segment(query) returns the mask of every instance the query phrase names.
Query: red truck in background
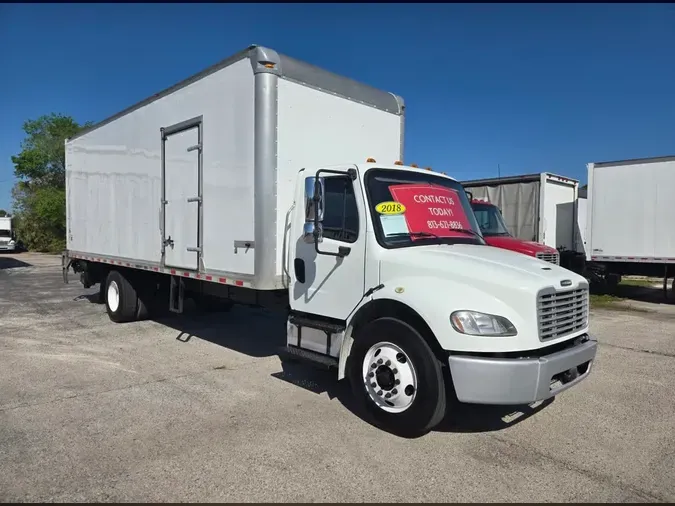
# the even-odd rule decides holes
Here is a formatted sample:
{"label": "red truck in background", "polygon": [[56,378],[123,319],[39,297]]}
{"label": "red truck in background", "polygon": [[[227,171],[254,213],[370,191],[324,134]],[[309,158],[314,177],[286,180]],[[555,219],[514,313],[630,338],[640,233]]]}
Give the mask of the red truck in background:
{"label": "red truck in background", "polygon": [[490,202],[473,198],[469,192],[466,192],[470,194],[472,208],[486,243],[490,246],[496,247],[513,251],[531,256],[559,265],[559,254],[556,249],[533,241],[528,241],[519,239],[513,236],[508,230],[501,213],[498,207]]}

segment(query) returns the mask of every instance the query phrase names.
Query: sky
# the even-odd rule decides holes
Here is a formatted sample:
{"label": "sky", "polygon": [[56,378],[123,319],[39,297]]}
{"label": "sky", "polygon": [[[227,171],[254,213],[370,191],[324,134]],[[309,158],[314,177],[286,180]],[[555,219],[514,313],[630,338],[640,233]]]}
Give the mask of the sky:
{"label": "sky", "polygon": [[586,163],[675,154],[675,5],[667,4],[199,4],[24,4],[0,4],[0,208],[10,208],[14,174],[10,157],[20,152],[23,121],[54,112],[69,115],[81,123],[101,120],[253,44],[266,45],[280,52],[402,96],[406,102],[405,161],[439,170],[461,180],[549,171],[586,182]]}

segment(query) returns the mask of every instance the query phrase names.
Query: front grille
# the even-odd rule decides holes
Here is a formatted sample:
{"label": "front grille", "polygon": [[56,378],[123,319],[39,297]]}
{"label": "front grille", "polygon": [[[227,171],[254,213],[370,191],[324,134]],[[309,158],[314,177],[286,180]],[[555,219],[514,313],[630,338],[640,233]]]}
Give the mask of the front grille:
{"label": "front grille", "polygon": [[536,258],[551,263],[558,265],[559,265],[559,256],[558,252],[554,253],[538,253],[536,254]]}
{"label": "front grille", "polygon": [[543,294],[539,294],[537,308],[539,335],[541,341],[563,337],[586,327],[588,322],[589,302],[588,288]]}

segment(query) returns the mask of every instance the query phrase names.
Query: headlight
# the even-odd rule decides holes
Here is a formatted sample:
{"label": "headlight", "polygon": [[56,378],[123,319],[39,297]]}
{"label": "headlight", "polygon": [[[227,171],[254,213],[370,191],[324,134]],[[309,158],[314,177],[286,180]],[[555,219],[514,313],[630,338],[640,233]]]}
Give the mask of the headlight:
{"label": "headlight", "polygon": [[508,319],[498,316],[473,311],[463,310],[452,312],[450,318],[451,324],[457,332],[468,335],[485,336],[513,336],[517,334],[515,327]]}

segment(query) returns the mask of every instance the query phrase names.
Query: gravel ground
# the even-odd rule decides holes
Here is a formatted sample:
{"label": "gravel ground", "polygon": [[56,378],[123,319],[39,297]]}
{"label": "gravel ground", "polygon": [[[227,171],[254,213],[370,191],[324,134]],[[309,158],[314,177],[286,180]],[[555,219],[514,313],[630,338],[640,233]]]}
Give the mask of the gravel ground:
{"label": "gravel ground", "polygon": [[608,501],[675,502],[675,318],[670,310],[592,312],[592,331],[601,343],[592,376],[551,403],[516,409],[462,406],[436,431],[415,440],[398,438],[368,425],[350,410],[348,390],[330,375],[304,366],[282,366],[274,350],[284,343],[284,322],[264,312],[237,307],[230,314],[203,316],[191,314],[166,320],[117,325],[110,322],[103,307],[76,281],[63,285],[58,256],[26,254],[0,256],[0,501],[511,501]]}

